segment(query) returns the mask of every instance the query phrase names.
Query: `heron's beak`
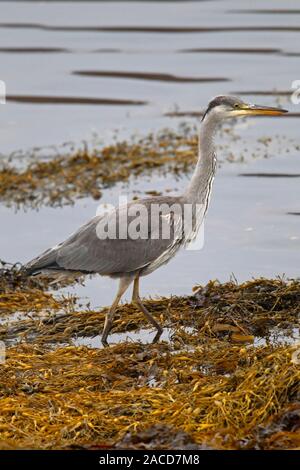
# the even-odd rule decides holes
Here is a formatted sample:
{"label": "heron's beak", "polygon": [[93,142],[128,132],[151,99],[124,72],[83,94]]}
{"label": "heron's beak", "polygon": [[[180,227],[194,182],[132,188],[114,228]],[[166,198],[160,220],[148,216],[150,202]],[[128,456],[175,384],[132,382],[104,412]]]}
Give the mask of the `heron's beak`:
{"label": "heron's beak", "polygon": [[263,106],[257,105],[243,104],[240,108],[236,110],[236,114],[241,115],[264,115],[277,116],[282,115],[288,112],[287,110],[280,108]]}

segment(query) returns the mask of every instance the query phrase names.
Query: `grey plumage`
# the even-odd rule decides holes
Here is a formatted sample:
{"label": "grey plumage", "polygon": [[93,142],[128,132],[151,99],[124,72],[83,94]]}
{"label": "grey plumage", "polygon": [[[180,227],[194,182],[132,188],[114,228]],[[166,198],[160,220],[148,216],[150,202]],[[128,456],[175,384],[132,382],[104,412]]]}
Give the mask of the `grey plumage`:
{"label": "grey plumage", "polygon": [[[203,116],[199,133],[199,148],[197,164],[190,182],[185,192],[180,197],[162,196],[138,200],[96,217],[91,220],[61,244],[47,251],[27,264],[25,268],[28,275],[50,273],[57,275],[62,273],[71,274],[97,274],[120,278],[119,288],[115,299],[106,317],[102,338],[102,343],[107,346],[107,337],[110,331],[117,306],[122,296],[131,283],[134,282],[132,299],[157,330],[154,341],[158,340],[162,332],[162,328],[144,306],[139,296],[139,278],[150,273],[173,258],[179,249],[195,238],[207,211],[216,169],[216,158],[213,137],[222,119],[251,114],[263,114],[278,115],[286,111],[280,109],[248,105],[236,97],[220,96],[212,100]],[[139,219],[143,234],[141,237],[133,237],[129,229],[131,222],[135,221],[138,213],[132,214],[138,205],[143,211]],[[115,222],[115,236],[107,238],[99,236],[99,226],[102,230]],[[152,217],[152,211],[155,205],[165,208],[156,219]],[[187,204],[191,209],[191,224],[186,224],[187,216],[184,209]],[[164,236],[167,227],[168,238]]]}
{"label": "grey plumage", "polygon": [[[154,237],[160,231],[160,227],[149,223],[147,239],[132,239],[128,237],[124,239],[117,238],[113,239],[100,239],[97,235],[97,224],[109,225],[111,217],[116,221],[117,234],[119,230],[120,215],[138,203],[134,202],[127,206],[119,208],[114,211],[93,218],[65,241],[56,247],[46,251],[26,265],[28,274],[36,274],[43,271],[74,271],[86,274],[99,274],[114,277],[119,277],[139,271],[141,276],[151,269],[151,265],[173,244],[175,236],[171,225],[171,238],[164,240],[160,237]],[[150,223],[150,212],[152,204],[166,204],[171,207],[174,203],[183,204],[183,198],[161,197],[143,199],[139,200],[138,204],[143,204],[149,215]],[[128,225],[134,220],[134,216],[127,215]],[[182,238],[177,243],[182,244]]]}

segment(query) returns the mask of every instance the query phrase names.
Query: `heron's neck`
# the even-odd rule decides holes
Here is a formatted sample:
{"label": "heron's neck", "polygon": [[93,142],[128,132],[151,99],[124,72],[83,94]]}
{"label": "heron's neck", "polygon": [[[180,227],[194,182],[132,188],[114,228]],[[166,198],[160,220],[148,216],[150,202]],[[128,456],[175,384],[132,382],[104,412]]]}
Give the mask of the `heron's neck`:
{"label": "heron's neck", "polygon": [[214,136],[218,126],[218,122],[216,118],[207,116],[201,123],[199,131],[199,136],[198,159],[193,175],[185,193],[185,197],[188,202],[201,204],[205,204],[209,196],[211,184],[214,177],[216,166],[216,162],[214,140]]}

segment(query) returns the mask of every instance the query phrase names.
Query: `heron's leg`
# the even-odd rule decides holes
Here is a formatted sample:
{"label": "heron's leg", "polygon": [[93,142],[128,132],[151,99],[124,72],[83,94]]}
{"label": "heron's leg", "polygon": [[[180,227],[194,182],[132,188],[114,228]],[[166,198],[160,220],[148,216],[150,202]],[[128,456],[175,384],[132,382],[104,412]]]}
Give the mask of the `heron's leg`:
{"label": "heron's leg", "polygon": [[137,305],[142,312],[148,320],[157,330],[157,332],[153,340],[153,343],[156,343],[159,339],[163,331],[162,327],[161,326],[153,317],[143,304],[140,298],[139,293],[139,276],[138,274],[134,281],[133,293],[132,298],[132,302],[137,304]]}
{"label": "heron's leg", "polygon": [[109,310],[106,315],[101,341],[104,346],[108,346],[107,338],[112,327],[114,316],[118,305],[122,296],[125,292],[131,283],[132,283],[133,279],[132,277],[122,277],[120,280],[118,289],[117,294]]}

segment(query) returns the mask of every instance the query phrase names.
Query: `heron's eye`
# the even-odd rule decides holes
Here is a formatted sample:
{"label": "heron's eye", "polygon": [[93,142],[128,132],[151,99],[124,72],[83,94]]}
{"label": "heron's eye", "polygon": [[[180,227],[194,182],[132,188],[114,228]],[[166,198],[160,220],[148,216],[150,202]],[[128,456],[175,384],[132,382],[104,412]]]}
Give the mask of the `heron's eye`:
{"label": "heron's eye", "polygon": [[234,108],[239,108],[239,104],[236,103],[234,106]]}

